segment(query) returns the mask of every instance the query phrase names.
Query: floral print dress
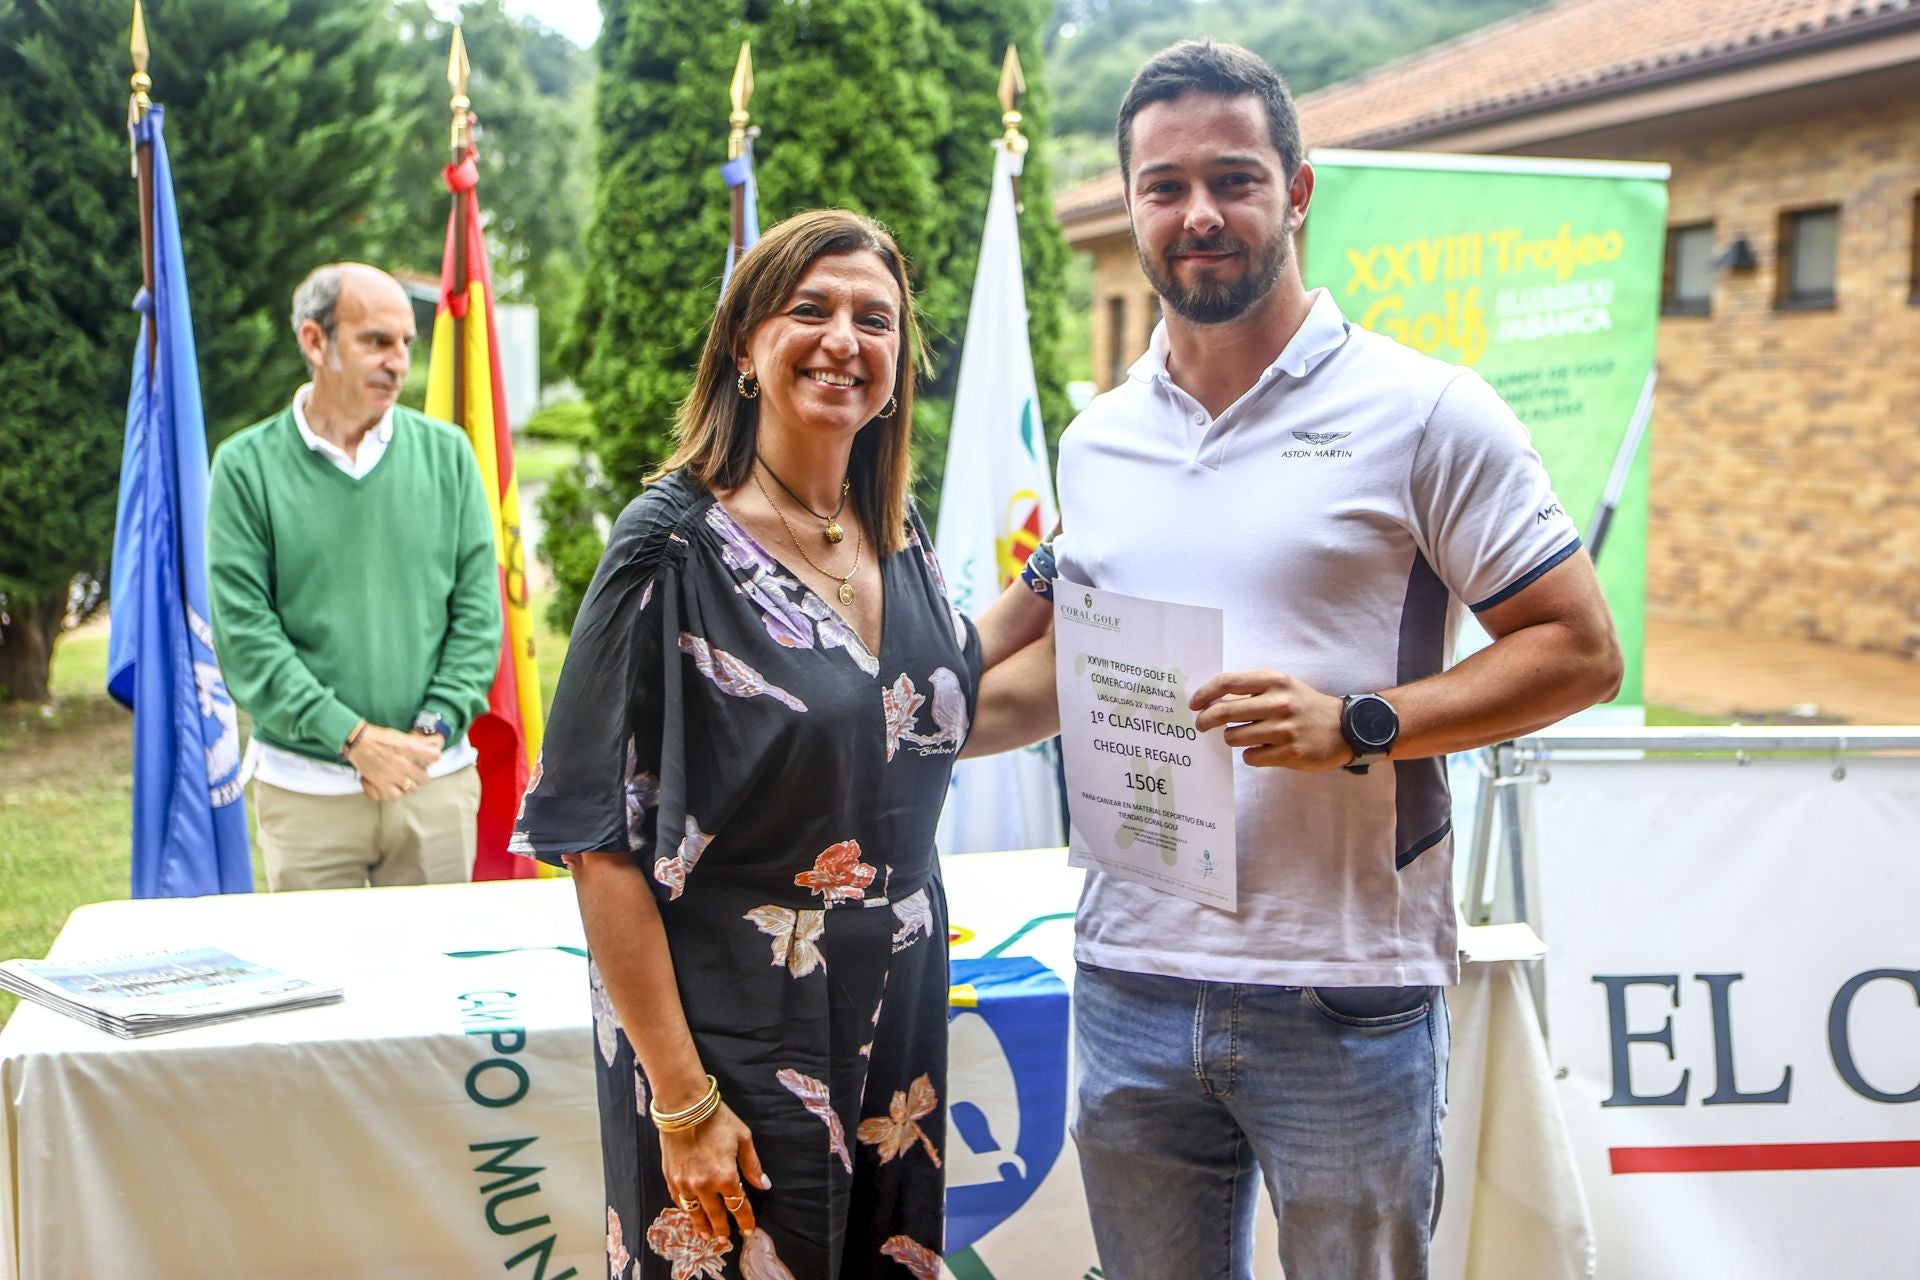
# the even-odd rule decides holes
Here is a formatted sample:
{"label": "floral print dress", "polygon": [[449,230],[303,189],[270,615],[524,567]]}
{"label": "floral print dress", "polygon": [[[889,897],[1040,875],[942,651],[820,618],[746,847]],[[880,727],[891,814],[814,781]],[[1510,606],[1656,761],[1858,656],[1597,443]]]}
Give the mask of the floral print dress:
{"label": "floral print dress", "polygon": [[553,863],[576,851],[622,852],[648,870],[672,953],[681,999],[704,1065],[752,1134],[772,1189],[748,1188],[759,1228],[721,1243],[703,1238],[666,1191],[645,1081],[596,971],[591,969],[611,1280],[830,1280],[837,1277],[938,1277],[943,1225],[947,1002],[946,917],[933,837],[952,766],[974,714],[980,663],[977,636],[948,603],[925,530],[914,515],[904,550],[883,560],[884,625],[877,655],[830,605],[786,570],[695,482],[677,474],[650,488],[621,515],[580,613],[512,848]]}

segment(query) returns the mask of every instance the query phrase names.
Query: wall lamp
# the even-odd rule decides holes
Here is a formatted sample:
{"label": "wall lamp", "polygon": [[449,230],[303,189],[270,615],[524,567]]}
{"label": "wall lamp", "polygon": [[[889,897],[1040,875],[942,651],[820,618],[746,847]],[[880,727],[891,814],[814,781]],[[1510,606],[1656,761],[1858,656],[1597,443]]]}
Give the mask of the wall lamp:
{"label": "wall lamp", "polygon": [[1730,270],[1740,272],[1754,270],[1758,265],[1758,261],[1747,238],[1743,236],[1737,238],[1714,259],[1712,265],[1715,270]]}

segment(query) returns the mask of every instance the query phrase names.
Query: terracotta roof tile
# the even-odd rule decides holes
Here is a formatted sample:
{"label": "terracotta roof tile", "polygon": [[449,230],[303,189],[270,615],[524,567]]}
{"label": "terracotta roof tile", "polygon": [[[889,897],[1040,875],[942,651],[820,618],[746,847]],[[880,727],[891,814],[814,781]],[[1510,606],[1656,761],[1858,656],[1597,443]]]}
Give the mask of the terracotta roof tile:
{"label": "terracotta roof tile", "polygon": [[1848,30],[1920,18],[1920,0],[1561,0],[1458,37],[1300,99],[1303,133],[1312,147],[1376,144],[1483,116],[1683,70],[1706,71],[1712,62],[1792,49],[1795,44],[1849,34]]}
{"label": "terracotta roof tile", "polygon": [[1056,220],[1065,223],[1106,212],[1122,206],[1123,186],[1120,170],[1116,168],[1108,172],[1083,181],[1059,193],[1054,197],[1053,206]]}
{"label": "terracotta roof tile", "polygon": [[[1637,82],[1678,74],[1709,75],[1717,64],[1794,53],[1797,47],[1893,26],[1920,27],[1920,0],[1558,0],[1439,44],[1299,99],[1304,140],[1312,147],[1379,146],[1464,126],[1477,119],[1542,107],[1559,99],[1629,89]],[[1071,187],[1055,199],[1056,217],[1067,226],[1109,212],[1122,204],[1118,169]]]}

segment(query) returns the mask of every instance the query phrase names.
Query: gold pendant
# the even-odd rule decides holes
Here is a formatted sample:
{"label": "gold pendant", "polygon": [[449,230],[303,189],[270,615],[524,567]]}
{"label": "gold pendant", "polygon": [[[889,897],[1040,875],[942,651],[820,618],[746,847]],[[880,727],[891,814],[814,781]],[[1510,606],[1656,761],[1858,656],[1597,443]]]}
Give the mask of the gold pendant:
{"label": "gold pendant", "polygon": [[837,592],[842,605],[851,606],[854,600],[854,589],[849,582],[842,582]]}
{"label": "gold pendant", "polygon": [[823,531],[823,535],[829,544],[838,544],[843,540],[844,532],[842,528],[837,522],[829,521]]}

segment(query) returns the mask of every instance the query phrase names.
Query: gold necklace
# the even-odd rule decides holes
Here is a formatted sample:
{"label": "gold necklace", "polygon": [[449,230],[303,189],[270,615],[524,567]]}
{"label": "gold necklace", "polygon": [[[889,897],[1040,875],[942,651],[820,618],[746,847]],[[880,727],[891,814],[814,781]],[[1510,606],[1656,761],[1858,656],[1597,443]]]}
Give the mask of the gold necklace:
{"label": "gold necklace", "polygon": [[830,544],[839,544],[844,536],[844,532],[837,519],[843,511],[850,491],[850,477],[844,477],[840,492],[839,504],[831,515],[824,515],[815,511],[791,489],[765,461],[756,454],[756,460],[788,495],[810,515],[824,522],[822,536]]}
{"label": "gold necklace", "polygon": [[838,578],[840,583],[837,594],[842,606],[851,606],[855,598],[855,593],[850,581],[859,568],[864,538],[864,527],[857,527],[856,544],[852,565],[844,576],[833,573],[816,563],[805,549],[784,514],[760,481],[757,468],[751,472],[757,487],[788,533],[796,549],[807,563],[817,572],[829,578]]}

